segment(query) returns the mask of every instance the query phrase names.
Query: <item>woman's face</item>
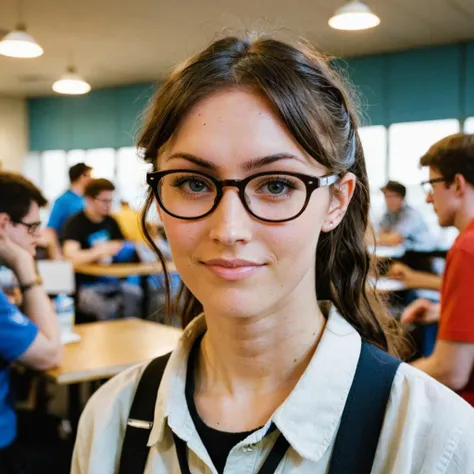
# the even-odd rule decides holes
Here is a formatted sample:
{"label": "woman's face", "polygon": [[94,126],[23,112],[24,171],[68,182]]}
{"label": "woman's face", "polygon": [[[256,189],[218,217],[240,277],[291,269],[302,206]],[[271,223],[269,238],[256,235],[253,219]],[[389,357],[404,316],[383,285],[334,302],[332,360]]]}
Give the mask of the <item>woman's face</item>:
{"label": "woman's face", "polygon": [[[186,285],[202,304],[206,312],[217,312],[221,315],[243,317],[275,311],[290,297],[315,299],[315,255],[320,230],[329,231],[339,223],[356,182],[350,175],[343,180],[340,192],[332,196],[328,187],[315,190],[304,213],[296,219],[281,223],[267,223],[252,217],[244,208],[235,187],[224,187],[224,195],[217,209],[207,217],[192,221],[180,220],[158,209],[168,237],[176,267]],[[254,93],[243,90],[230,90],[212,95],[198,103],[188,114],[159,157],[159,170],[183,169],[207,173],[219,179],[242,179],[252,174],[265,171],[294,172],[315,176],[324,176],[329,172],[305,152],[287,130],[266,101]],[[261,166],[257,161],[271,155],[281,157]]]}

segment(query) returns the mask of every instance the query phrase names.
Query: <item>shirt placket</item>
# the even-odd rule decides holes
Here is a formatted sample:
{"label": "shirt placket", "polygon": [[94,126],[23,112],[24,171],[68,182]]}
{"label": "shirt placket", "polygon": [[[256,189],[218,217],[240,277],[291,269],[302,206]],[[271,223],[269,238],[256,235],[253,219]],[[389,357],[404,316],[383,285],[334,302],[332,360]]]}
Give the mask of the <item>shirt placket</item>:
{"label": "shirt placket", "polygon": [[259,464],[259,460],[261,456],[261,449],[260,445],[263,441],[259,443],[252,443],[242,444],[240,443],[231,450],[227,459],[224,471],[224,474],[253,474],[256,472],[256,468]]}

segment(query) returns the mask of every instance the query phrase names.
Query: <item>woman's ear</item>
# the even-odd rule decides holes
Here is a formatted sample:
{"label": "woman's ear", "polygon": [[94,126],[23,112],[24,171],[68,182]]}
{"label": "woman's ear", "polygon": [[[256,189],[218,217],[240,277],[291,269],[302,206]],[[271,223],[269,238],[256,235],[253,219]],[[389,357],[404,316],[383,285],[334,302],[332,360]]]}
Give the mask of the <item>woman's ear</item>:
{"label": "woman's ear", "polygon": [[322,228],[322,232],[329,232],[335,229],[342,220],[346,212],[355,190],[357,179],[353,173],[349,172],[342,177],[334,187],[326,219]]}

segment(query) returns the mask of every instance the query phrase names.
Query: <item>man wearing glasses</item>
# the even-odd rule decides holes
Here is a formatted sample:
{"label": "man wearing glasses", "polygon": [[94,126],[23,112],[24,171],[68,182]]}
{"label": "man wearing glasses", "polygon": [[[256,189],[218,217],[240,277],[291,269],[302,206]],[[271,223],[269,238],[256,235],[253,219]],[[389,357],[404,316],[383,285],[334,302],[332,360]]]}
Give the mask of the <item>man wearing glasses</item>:
{"label": "man wearing glasses", "polygon": [[[136,261],[135,247],[130,243],[126,243],[117,221],[110,215],[113,201],[115,186],[108,179],[92,179],[86,187],[84,193],[86,204],[84,210],[71,217],[66,223],[61,235],[64,257],[72,261],[74,266],[96,263],[108,264],[118,260],[123,261]],[[139,286],[115,278],[80,275],[76,276],[78,299],[78,309],[84,314],[94,319],[108,319],[115,318],[121,310],[124,316],[137,316],[140,310],[141,290]]]}
{"label": "man wearing glasses", "polygon": [[431,356],[417,360],[413,364],[457,392],[468,402],[474,406],[474,273],[474,136],[460,133],[446,137],[432,146],[420,161],[421,166],[429,166],[430,179],[423,183],[427,194],[427,202],[432,204],[442,227],[454,226],[461,232],[447,255],[446,265],[441,288],[441,302],[438,306],[422,299],[416,301],[407,308],[402,316],[402,323],[417,322],[436,322],[439,318],[439,327],[435,347]]}
{"label": "man wearing glasses", "polygon": [[30,182],[18,174],[4,172],[0,172],[0,265],[5,275],[5,268],[13,271],[22,295],[24,313],[17,308],[8,297],[5,291],[6,281],[0,282],[0,472],[18,474],[26,472],[21,455],[16,444],[16,417],[12,400],[9,378],[9,366],[14,361],[18,361],[36,370],[47,370],[59,364],[61,354],[60,333],[56,314],[37,274],[34,259],[40,230],[39,209],[46,204],[46,200],[38,189]]}

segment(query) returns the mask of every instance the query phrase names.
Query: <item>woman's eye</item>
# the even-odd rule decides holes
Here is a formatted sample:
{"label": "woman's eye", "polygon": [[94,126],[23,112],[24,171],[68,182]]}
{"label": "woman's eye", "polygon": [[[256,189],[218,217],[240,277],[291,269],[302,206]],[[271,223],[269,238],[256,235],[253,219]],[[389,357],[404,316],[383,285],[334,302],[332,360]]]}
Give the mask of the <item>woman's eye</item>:
{"label": "woman's eye", "polygon": [[188,180],[187,185],[189,187],[190,191],[198,193],[198,192],[202,192],[206,188],[206,184],[202,181],[197,179],[192,179]]}
{"label": "woman's eye", "polygon": [[288,184],[282,181],[275,181],[268,183],[266,186],[268,190],[271,194],[281,194],[287,190],[288,186]]}
{"label": "woman's eye", "polygon": [[204,180],[197,177],[182,176],[180,177],[175,177],[171,183],[170,183],[172,187],[177,188],[185,192],[190,193],[199,194],[208,191],[212,188],[210,184]]}

